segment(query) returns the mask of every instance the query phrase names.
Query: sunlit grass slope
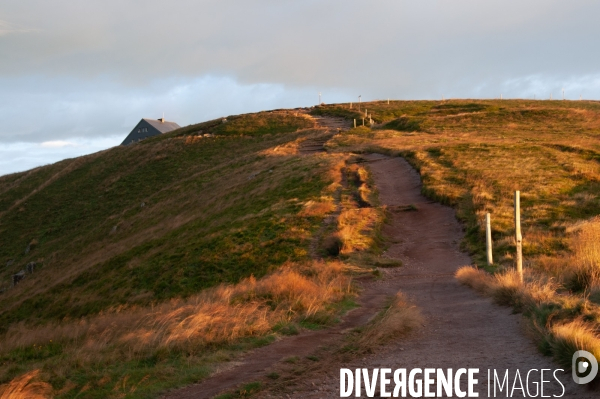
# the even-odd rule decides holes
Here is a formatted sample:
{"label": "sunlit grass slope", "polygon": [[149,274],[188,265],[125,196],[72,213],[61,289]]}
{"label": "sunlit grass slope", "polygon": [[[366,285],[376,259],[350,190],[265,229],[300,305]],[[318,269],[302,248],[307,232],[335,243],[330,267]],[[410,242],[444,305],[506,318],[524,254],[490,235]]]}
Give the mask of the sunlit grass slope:
{"label": "sunlit grass slope", "polygon": [[[554,356],[568,367],[569,349],[578,346],[600,355],[600,342],[597,333],[600,329],[600,233],[600,103],[587,101],[467,100],[445,101],[402,101],[363,103],[360,112],[346,104],[319,107],[312,113],[338,115],[358,119],[361,125],[366,112],[374,121],[373,126],[359,127],[337,137],[329,146],[332,151],[380,151],[402,155],[419,170],[423,181],[423,191],[427,196],[455,207],[459,218],[465,223],[466,235],[463,245],[473,256],[477,265],[497,274],[496,279],[482,279],[479,274],[462,273],[461,281],[476,287],[487,286],[483,291],[493,296],[499,303],[511,305],[531,318],[533,331],[543,351]],[[520,189],[526,275],[526,285],[520,288],[511,271],[514,267],[514,234],[513,193]],[[491,213],[495,264],[488,268],[485,261],[485,215]],[[574,338],[565,345],[566,337],[588,336],[596,331],[596,339],[585,339],[586,345],[579,345]]]}

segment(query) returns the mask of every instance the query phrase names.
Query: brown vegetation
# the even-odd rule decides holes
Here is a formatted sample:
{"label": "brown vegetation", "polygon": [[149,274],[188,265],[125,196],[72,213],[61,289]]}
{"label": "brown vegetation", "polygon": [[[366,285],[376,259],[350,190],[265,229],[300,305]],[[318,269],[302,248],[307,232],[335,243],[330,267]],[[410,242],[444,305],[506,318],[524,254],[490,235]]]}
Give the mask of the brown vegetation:
{"label": "brown vegetation", "polygon": [[361,333],[356,343],[362,350],[371,350],[375,347],[386,343],[395,338],[402,336],[423,325],[423,317],[420,311],[415,305],[411,304],[403,294],[399,292],[394,298],[391,298],[389,306],[380,313]]}
{"label": "brown vegetation", "polygon": [[40,370],[34,370],[16,378],[4,387],[0,386],[0,399],[47,399],[52,397],[52,388],[50,384],[36,380],[39,378]]}
{"label": "brown vegetation", "polygon": [[177,348],[193,352],[208,345],[229,342],[241,337],[264,334],[272,329],[276,324],[306,318],[331,316],[333,311],[329,305],[342,299],[351,293],[350,279],[344,275],[344,265],[338,262],[323,262],[315,261],[307,264],[288,264],[276,272],[261,279],[249,278],[235,285],[222,285],[185,300],[175,300],[150,308],[116,309],[94,317],[33,328],[22,325],[12,326],[0,344],[0,351],[5,352],[19,347],[64,341],[72,342],[79,354],[86,353],[85,358],[90,361],[95,357],[104,355],[103,351],[113,345],[121,346],[132,355],[162,348]]}

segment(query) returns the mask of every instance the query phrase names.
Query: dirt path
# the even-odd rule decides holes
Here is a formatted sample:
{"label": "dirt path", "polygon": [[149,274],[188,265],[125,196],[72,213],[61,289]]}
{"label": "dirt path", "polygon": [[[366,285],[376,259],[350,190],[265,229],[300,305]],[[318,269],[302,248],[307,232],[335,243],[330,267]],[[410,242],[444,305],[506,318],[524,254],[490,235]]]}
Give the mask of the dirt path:
{"label": "dirt path", "polygon": [[[377,353],[345,364],[332,365],[327,373],[307,377],[303,382],[304,387],[294,388],[296,392],[282,397],[301,398],[339,398],[339,368],[435,368],[480,368],[480,397],[487,397],[487,369],[503,371],[509,368],[511,385],[517,368],[524,377],[530,369],[555,369],[559,368],[550,358],[542,356],[520,326],[521,316],[511,314],[511,309],[497,306],[477,295],[470,289],[460,285],[452,275],[457,268],[470,263],[470,258],[459,250],[458,244],[462,238],[462,230],[451,208],[429,201],[420,194],[420,179],[416,171],[403,159],[372,155],[367,157],[383,204],[393,207],[414,204],[419,210],[411,212],[395,212],[384,233],[394,242],[387,251],[388,256],[401,259],[405,267],[386,271],[387,276],[368,290],[391,296],[399,290],[408,295],[422,310],[426,318],[426,327],[409,338],[392,343]],[[599,395],[574,384],[569,373],[557,374],[566,387],[564,398],[595,398]],[[545,384],[544,395],[559,395],[563,389],[553,380],[553,384]],[[523,397],[518,389],[512,397]],[[498,397],[506,397],[498,393]]]}
{"label": "dirt path", "polygon": [[[411,204],[417,207],[417,211],[392,212],[391,220],[384,232],[393,242],[385,255],[403,260],[404,266],[396,269],[384,269],[385,279],[365,283],[363,292],[359,300],[361,307],[350,312],[339,325],[331,329],[303,333],[250,352],[203,382],[167,394],[164,398],[209,398],[247,382],[265,380],[266,375],[285,359],[293,356],[304,357],[316,352],[319,347],[326,347],[341,342],[345,331],[364,324],[383,307],[387,298],[399,291],[404,292],[421,308],[426,318],[426,326],[411,337],[390,344],[376,353],[345,364],[329,363],[326,368],[303,376],[284,393],[262,392],[258,397],[305,398],[339,398],[339,368],[452,368],[480,368],[480,397],[487,397],[486,375],[489,368],[503,372],[508,368],[511,372],[511,382],[518,368],[524,377],[530,369],[558,369],[550,358],[542,356],[520,326],[521,316],[511,314],[511,309],[497,306],[457,283],[453,275],[457,268],[470,263],[470,258],[458,249],[463,232],[451,208],[429,201],[420,194],[421,183],[418,174],[405,160],[377,155],[366,156],[383,204],[395,210]],[[566,387],[565,398],[597,398],[599,393],[593,393],[573,383],[568,373],[558,375]],[[560,386],[556,382],[546,384],[544,395],[561,394]],[[518,389],[513,397],[523,397]]]}

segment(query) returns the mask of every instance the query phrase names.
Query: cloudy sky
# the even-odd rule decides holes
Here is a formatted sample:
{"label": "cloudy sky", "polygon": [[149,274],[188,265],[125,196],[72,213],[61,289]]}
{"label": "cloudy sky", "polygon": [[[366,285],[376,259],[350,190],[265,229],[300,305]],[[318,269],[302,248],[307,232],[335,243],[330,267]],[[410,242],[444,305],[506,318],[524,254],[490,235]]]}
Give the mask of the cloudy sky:
{"label": "cloudy sky", "polygon": [[159,118],[164,111],[166,118],[185,125],[226,115],[277,108],[314,105],[320,91],[324,102],[355,101],[360,93],[364,100],[391,98],[399,99],[478,98],[513,97],[534,98],[559,97],[563,87],[569,99],[600,99],[599,1],[587,0],[381,0],[362,1],[350,0],[85,0],[0,0],[0,175],[99,150],[119,144],[141,117]]}

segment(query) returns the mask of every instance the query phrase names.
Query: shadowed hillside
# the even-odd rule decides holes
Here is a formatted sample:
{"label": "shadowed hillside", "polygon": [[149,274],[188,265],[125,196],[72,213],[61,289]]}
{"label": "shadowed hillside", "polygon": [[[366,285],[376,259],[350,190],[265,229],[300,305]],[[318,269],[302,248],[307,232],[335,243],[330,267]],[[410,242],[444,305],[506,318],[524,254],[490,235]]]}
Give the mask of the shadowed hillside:
{"label": "shadowed hillside", "polygon": [[[205,124],[195,125],[130,146],[118,147],[88,156],[64,161],[27,172],[6,176],[0,179],[0,233],[1,285],[8,288],[12,276],[31,262],[36,262],[35,272],[0,296],[0,329],[19,320],[43,320],[85,316],[118,304],[142,304],[177,296],[185,296],[221,282],[234,282],[251,274],[260,276],[287,260],[298,260],[306,257],[307,235],[318,224],[313,220],[291,217],[304,201],[317,195],[328,182],[319,178],[326,164],[316,159],[266,156],[264,150],[316,132],[310,131],[293,132],[313,126],[313,122],[304,117],[286,113],[266,113],[239,117],[224,123],[220,120],[207,129]],[[219,133],[214,137],[197,137],[186,140],[187,135],[199,131]],[[289,230],[290,225],[297,227],[297,234]]]}

